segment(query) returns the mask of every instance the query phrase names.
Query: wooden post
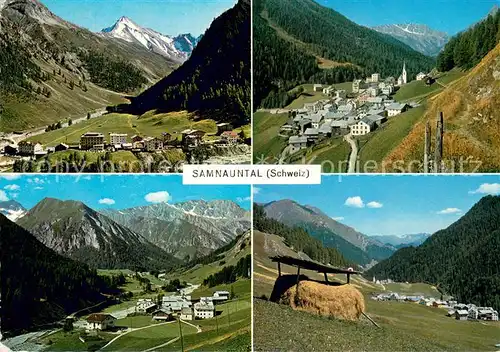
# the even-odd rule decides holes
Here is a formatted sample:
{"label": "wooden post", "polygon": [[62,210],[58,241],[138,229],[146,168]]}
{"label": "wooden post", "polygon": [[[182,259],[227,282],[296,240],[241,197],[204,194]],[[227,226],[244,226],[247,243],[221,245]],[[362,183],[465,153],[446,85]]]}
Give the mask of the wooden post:
{"label": "wooden post", "polygon": [[443,152],[443,113],[439,112],[437,120],[436,142],[435,149],[434,172],[437,173],[441,173],[442,170],[441,167]]}
{"label": "wooden post", "polygon": [[429,173],[429,160],[431,144],[431,129],[429,121],[427,121],[425,129],[425,136],[424,157],[424,173]]}
{"label": "wooden post", "polygon": [[328,284],[329,282],[328,277],[326,271],[324,274],[325,280]]}
{"label": "wooden post", "polygon": [[351,283],[350,282],[350,273],[347,273],[347,284]]}
{"label": "wooden post", "polygon": [[281,264],[278,260],[278,269],[279,277],[281,277],[281,265],[279,264]]}
{"label": "wooden post", "polygon": [[184,352],[183,340],[182,329],[180,316],[178,320],[179,324],[180,337],[181,345],[181,351]]}
{"label": "wooden post", "polygon": [[300,278],[300,266],[298,266],[297,277],[297,285],[298,285]]}

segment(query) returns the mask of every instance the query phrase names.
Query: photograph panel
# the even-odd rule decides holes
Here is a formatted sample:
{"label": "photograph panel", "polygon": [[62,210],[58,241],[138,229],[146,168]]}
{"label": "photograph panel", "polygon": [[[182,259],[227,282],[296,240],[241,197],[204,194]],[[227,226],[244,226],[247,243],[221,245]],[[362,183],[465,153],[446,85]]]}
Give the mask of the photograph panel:
{"label": "photograph panel", "polygon": [[249,351],[251,344],[251,217],[250,186],[187,186],[182,184],[182,177],[177,175],[159,176],[94,175],[89,176],[24,175],[0,179],[1,301],[1,324],[2,344],[14,351],[97,351],[113,351],[222,350]]}
{"label": "photograph panel", "polygon": [[183,164],[246,164],[251,162],[250,33],[250,0],[190,1],[117,1],[103,0],[81,3],[64,0],[6,0],[0,2],[0,58],[2,63],[0,81],[0,172],[135,172],[180,172]]}
{"label": "photograph panel", "polygon": [[498,314],[500,308],[500,178],[496,176],[323,176],[322,185],[263,185],[254,187],[253,230],[253,267],[254,351],[280,350],[361,351],[495,350],[500,342]]}
{"label": "photograph panel", "polygon": [[310,0],[255,0],[253,4],[254,114],[254,162],[276,164],[320,164],[325,173],[428,173],[498,172],[500,168],[500,153],[499,134],[500,118],[499,13],[497,0],[437,2]]}

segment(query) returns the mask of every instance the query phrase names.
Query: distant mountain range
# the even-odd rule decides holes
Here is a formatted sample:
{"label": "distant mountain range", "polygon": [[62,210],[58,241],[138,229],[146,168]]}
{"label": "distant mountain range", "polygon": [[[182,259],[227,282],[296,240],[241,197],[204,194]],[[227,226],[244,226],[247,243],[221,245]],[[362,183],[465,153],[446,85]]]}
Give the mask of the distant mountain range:
{"label": "distant mountain range", "polygon": [[423,24],[391,24],[387,25],[384,25],[373,27],[374,30],[391,36],[406,44],[415,50],[429,56],[437,56],[449,40],[450,38],[446,33],[434,30]]}
{"label": "distant mountain range", "polygon": [[21,204],[14,200],[10,200],[8,201],[0,202],[0,213],[7,217],[11,221],[15,222],[26,214],[27,211]]}
{"label": "distant mountain range", "polygon": [[[77,201],[63,201],[51,198],[45,198],[27,212],[18,202],[0,202],[1,209],[8,209],[14,214],[18,224],[30,232],[42,243],[62,255],[85,263],[96,268],[126,268],[139,270],[160,269],[165,270],[180,264],[182,260],[186,262],[207,255],[232,241],[237,237],[250,229],[250,214],[233,202],[224,200],[208,202],[202,200],[173,204],[164,203],[120,210],[105,210],[98,212]],[[24,216],[18,216],[23,212]]]}
{"label": "distant mountain range", "polygon": [[390,245],[398,249],[400,248],[412,246],[417,246],[423,243],[431,235],[426,233],[421,233],[417,234],[410,234],[398,236],[392,235],[369,236],[373,239],[385,244]]}
{"label": "distant mountain range", "polygon": [[348,226],[344,225],[325,214],[318,208],[306,205],[301,205],[294,201],[290,200],[281,200],[273,202],[264,205],[264,210],[267,217],[275,219],[288,226],[296,226],[304,228],[310,235],[322,241],[325,246],[337,248],[343,255],[347,259],[363,266],[368,266],[374,263],[387,258],[395,251],[394,247],[383,243],[371,237],[365,235]]}
{"label": "distant mountain range", "polygon": [[165,203],[120,210],[107,210],[100,212],[109,218],[143,236],[156,245],[180,259],[193,259],[200,256],[206,255],[229,242],[251,228],[250,214],[232,201],[218,201],[208,202],[200,200],[174,204]]}
{"label": "distant mountain range", "polygon": [[492,306],[500,309],[500,247],[500,196],[486,196],[477,203],[460,219],[445,229],[439,231],[434,234],[420,246],[400,249],[389,258],[379,263],[366,272],[367,278],[391,279],[400,282],[425,282],[434,284],[446,293],[455,296],[460,302],[486,306]]}
{"label": "distant mountain range", "polygon": [[122,17],[112,26],[104,29],[100,32],[103,37],[120,39],[132,43],[136,43],[151,51],[159,54],[174,61],[183,62],[189,57],[202,36],[195,37],[191,34],[182,34],[175,37],[163,34],[148,28],[144,28],[136,24],[130,18]]}

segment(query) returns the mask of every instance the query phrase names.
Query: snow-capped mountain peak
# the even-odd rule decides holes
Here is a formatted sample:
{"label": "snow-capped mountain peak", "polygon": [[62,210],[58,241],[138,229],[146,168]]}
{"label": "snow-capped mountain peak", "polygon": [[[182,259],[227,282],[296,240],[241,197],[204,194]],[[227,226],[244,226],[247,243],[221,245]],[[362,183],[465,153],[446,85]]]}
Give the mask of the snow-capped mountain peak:
{"label": "snow-capped mountain peak", "polygon": [[14,222],[26,215],[27,211],[21,204],[13,200],[8,201],[0,202],[0,213],[4,215],[10,220]]}
{"label": "snow-capped mountain peak", "polygon": [[103,29],[100,33],[105,36],[123,40],[132,43],[136,43],[141,45],[150,50],[175,61],[182,62],[188,58],[199,40],[199,38],[195,38],[190,34],[183,34],[176,37],[168,36],[151,29],[142,27],[126,16],[122,16],[113,26]]}
{"label": "snow-capped mountain peak", "polygon": [[389,24],[373,27],[374,30],[392,36],[413,48],[415,50],[430,56],[436,56],[448,41],[449,37],[446,33],[435,30],[424,24],[419,24],[407,23],[405,24]]}

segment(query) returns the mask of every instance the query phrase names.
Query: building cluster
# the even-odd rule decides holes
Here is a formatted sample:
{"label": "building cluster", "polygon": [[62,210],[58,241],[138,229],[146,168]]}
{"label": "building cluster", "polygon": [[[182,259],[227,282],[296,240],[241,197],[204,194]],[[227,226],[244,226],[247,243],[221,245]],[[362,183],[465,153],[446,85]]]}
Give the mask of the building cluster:
{"label": "building cluster", "polygon": [[462,304],[452,300],[442,300],[431,297],[425,297],[421,295],[403,295],[393,292],[388,293],[382,293],[371,296],[371,299],[378,301],[387,301],[410,302],[423,305],[430,307],[446,309],[447,311],[447,316],[454,317],[458,320],[481,320],[498,321],[498,312],[491,307],[478,307],[473,304]]}
{"label": "building cluster", "polygon": [[354,80],[352,87],[353,94],[349,94],[343,89],[337,89],[333,86],[325,87],[318,84],[313,85],[313,89],[318,92],[322,92],[326,99],[304,104],[303,108],[292,111],[290,120],[280,128],[280,133],[288,135],[290,152],[294,153],[317,143],[322,140],[335,135],[343,135],[349,133],[354,136],[360,136],[365,135],[375,130],[390,118],[396,116],[409,110],[412,106],[394,101],[391,97],[397,86],[407,83],[406,67],[404,65],[402,74],[397,82],[392,76],[382,81],[378,72],[363,80]]}
{"label": "building cluster", "polygon": [[[154,152],[172,148],[181,148],[184,150],[191,150],[205,143],[204,137],[207,134],[203,131],[191,129],[187,129],[179,133],[175,133],[171,134],[167,132],[162,133],[161,137],[143,137],[138,135],[134,135],[129,138],[128,134],[120,133],[109,133],[109,137],[107,140],[105,134],[97,132],[86,132],[80,136],[80,143],[76,145],[70,145],[65,143],[61,143],[56,146],[45,149],[42,144],[30,141],[22,141],[16,145],[6,145],[3,152],[7,155],[15,155],[39,158],[44,156],[49,153],[70,150],[78,150],[98,152],[110,151],[127,150],[138,152]],[[214,141],[218,144],[225,145],[232,145],[240,143],[240,135],[236,132],[232,130],[232,125],[228,123],[219,123],[217,126],[219,139]]]}

